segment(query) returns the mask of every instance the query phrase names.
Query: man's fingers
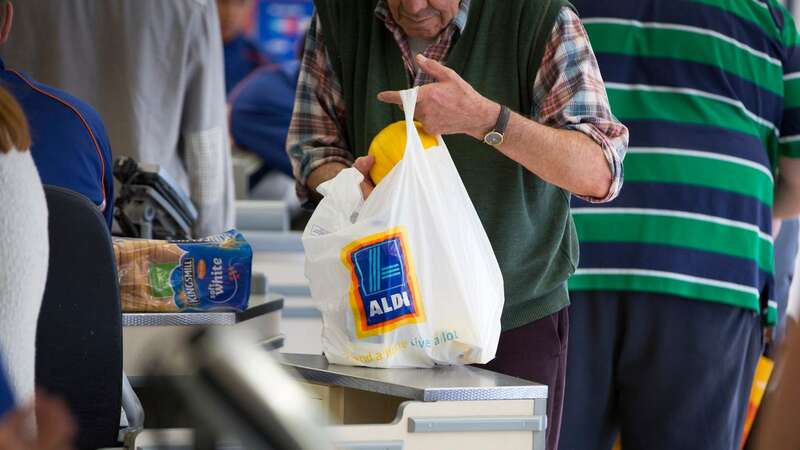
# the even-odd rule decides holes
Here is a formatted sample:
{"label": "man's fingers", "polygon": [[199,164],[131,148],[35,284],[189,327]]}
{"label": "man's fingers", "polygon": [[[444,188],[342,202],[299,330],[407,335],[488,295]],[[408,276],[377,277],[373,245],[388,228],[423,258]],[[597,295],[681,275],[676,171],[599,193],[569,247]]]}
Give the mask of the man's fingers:
{"label": "man's fingers", "polygon": [[362,182],[360,186],[362,191],[362,196],[365,201],[370,195],[374,189],[374,184],[370,181],[366,180]]}
{"label": "man's fingers", "polygon": [[[401,96],[399,91],[384,91],[379,93],[377,97],[379,101],[386,103],[399,105],[402,109],[403,105]],[[440,83],[430,83],[418,87],[418,91],[416,103],[419,105],[429,96],[431,90],[439,87]],[[451,70],[446,68],[445,68],[447,70]]]}
{"label": "man's fingers", "polygon": [[402,100],[399,91],[383,91],[378,94],[378,100],[385,103],[400,105],[402,106]]}
{"label": "man's fingers", "polygon": [[357,158],[352,166],[354,167],[367,177],[369,176],[369,172],[374,164],[375,160],[374,156],[368,154],[368,156]]}
{"label": "man's fingers", "polygon": [[369,155],[364,157],[360,157],[355,160],[353,167],[360,171],[364,177],[364,181],[360,185],[362,191],[362,195],[365,200],[368,198],[374,188],[374,184],[369,173],[375,162],[375,156]]}
{"label": "man's fingers", "polygon": [[428,58],[418,53],[416,60],[421,70],[426,73],[434,77],[438,81],[446,81],[450,80],[454,77],[455,73],[453,70],[445,66],[434,60]]}

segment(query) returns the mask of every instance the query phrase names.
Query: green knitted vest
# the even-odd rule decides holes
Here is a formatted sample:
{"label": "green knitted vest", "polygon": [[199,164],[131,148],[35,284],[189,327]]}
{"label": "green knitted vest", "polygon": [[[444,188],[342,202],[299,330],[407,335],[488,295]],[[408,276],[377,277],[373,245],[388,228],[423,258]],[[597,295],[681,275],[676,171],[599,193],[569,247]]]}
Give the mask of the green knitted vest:
{"label": "green knitted vest", "polygon": [[[569,304],[566,281],[577,265],[578,247],[576,232],[569,211],[569,193],[542,180],[496,150],[466,135],[452,135],[444,138],[491,242],[504,277],[506,300],[502,320],[503,330],[519,327],[556,312]],[[566,0],[471,0],[466,28],[451,48],[444,62],[483,95],[529,117],[532,110],[532,87],[545,47],[560,9],[569,5]],[[400,51],[390,32],[374,13],[377,0],[315,0],[327,50],[342,87],[347,110],[346,141],[356,156],[365,155],[373,137],[387,124],[403,119],[400,108],[376,101],[377,94],[384,90],[401,90],[409,87]],[[453,233],[458,233],[458,224],[453,224]]]}

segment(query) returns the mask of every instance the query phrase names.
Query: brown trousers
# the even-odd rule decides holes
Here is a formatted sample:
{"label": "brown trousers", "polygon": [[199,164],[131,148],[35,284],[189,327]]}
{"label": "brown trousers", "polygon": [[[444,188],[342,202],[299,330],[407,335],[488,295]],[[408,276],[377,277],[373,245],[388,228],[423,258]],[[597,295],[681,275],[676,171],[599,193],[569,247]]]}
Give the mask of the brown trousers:
{"label": "brown trousers", "polygon": [[558,446],[564,399],[569,323],[568,307],[556,313],[524,326],[503,332],[500,337],[496,358],[482,368],[508,375],[548,385],[547,419],[548,423],[546,434],[547,450],[556,450]]}

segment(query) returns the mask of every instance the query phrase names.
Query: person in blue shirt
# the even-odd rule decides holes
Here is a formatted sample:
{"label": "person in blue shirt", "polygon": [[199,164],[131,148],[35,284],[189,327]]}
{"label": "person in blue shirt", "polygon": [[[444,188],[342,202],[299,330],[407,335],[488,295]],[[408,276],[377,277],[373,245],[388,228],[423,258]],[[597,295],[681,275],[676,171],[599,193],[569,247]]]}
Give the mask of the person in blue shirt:
{"label": "person in blue shirt", "polygon": [[255,153],[263,159],[264,165],[250,179],[251,189],[270,171],[276,170],[292,178],[292,168],[285,148],[287,135],[293,109],[295,93],[299,72],[299,60],[293,60],[284,63],[262,67],[241,82],[231,94],[229,98],[230,112],[230,130],[233,141],[238,148]]}
{"label": "person in blue shirt", "polygon": [[[5,66],[0,59],[0,82],[20,103],[29,123],[32,141],[31,153],[43,183],[63,187],[84,195],[95,204],[104,216],[110,229],[112,224],[114,198],[111,149],[104,125],[99,116],[91,106],[63,91],[37,82],[27,75]],[[13,19],[13,7],[10,1],[0,2],[0,44],[5,43],[10,33]]]}
{"label": "person in blue shirt", "polygon": [[253,0],[217,0],[218,10],[220,19],[221,33],[224,45],[225,75],[226,93],[230,93],[238,83],[259,67],[269,64],[269,59],[259,43],[245,34],[245,27],[249,12],[253,9]]}

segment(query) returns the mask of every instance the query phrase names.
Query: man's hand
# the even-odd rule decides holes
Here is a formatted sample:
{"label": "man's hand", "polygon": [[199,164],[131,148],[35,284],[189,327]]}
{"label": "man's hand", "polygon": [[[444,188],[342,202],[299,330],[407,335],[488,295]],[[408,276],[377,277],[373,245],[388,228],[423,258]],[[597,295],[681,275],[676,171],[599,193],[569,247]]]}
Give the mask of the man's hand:
{"label": "man's hand", "polygon": [[361,184],[362,196],[365,201],[376,187],[369,173],[375,162],[375,156],[369,155],[367,156],[358,158],[354,163],[353,167],[360,171],[364,177],[364,180]]}
{"label": "man's hand", "polygon": [[[318,199],[322,198],[316,190],[319,185],[335,177],[342,170],[348,167],[339,163],[330,163],[319,167],[311,173],[308,179],[307,185]],[[362,197],[366,200],[371,193],[375,186],[370,176],[369,172],[376,161],[373,156],[369,156],[361,157],[355,160],[353,167],[360,171],[364,177],[364,181],[361,182]]]}
{"label": "man's hand", "polygon": [[318,186],[325,182],[334,178],[342,170],[346,169],[348,167],[341,163],[335,162],[327,163],[320,166],[315,169],[309,174],[306,184],[314,200],[318,202],[321,198],[321,196],[317,191]]}
{"label": "man's hand", "polygon": [[[435,78],[437,82],[420,87],[415,112],[415,118],[422,123],[427,133],[445,135],[463,133],[480,140],[493,128],[499,115],[500,106],[482,96],[453,70],[420,54],[416,59],[421,70]],[[402,101],[398,91],[385,91],[378,94],[378,100],[402,106]]]}
{"label": "man's hand", "polygon": [[[502,144],[494,147],[499,151],[545,181],[579,195],[601,199],[605,199],[614,185],[611,168],[601,145],[580,131],[551,128],[512,111]],[[420,87],[415,112],[415,116],[429,133],[442,135],[464,133],[480,141],[493,128],[498,118],[501,107],[478,93],[454,71],[418,54],[417,61],[421,69],[435,78],[437,82]],[[378,99],[386,103],[402,104],[399,92],[386,90],[378,95]]]}

